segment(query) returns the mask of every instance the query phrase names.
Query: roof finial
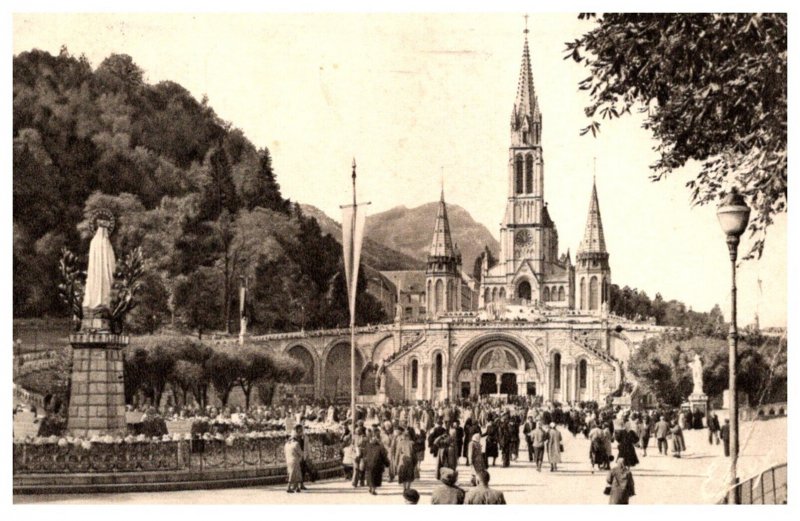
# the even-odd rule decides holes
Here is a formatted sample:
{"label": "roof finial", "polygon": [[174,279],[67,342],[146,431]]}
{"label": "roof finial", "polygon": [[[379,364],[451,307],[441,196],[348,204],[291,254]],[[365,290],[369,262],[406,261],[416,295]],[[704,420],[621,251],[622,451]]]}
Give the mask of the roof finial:
{"label": "roof finial", "polygon": [[353,156],[352,165],[352,176],[355,180],[356,174],[356,161],[354,157]]}
{"label": "roof finial", "polygon": [[440,197],[441,201],[444,201],[444,171],[443,173],[444,167],[440,166],[441,171],[440,175],[441,193]]}
{"label": "roof finial", "polygon": [[594,156],[593,159],[593,184],[596,184],[596,156]]}
{"label": "roof finial", "polygon": [[525,27],[524,31],[523,31],[527,39],[527,34],[529,33],[528,26],[528,15],[527,12],[524,16],[525,22]]}

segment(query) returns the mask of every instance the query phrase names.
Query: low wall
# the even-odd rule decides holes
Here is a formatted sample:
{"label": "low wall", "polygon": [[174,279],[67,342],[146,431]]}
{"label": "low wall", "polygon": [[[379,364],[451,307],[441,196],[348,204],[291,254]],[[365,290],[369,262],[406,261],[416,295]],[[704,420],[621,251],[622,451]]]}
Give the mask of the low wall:
{"label": "low wall", "polygon": [[[77,445],[14,443],[13,456],[13,494],[133,492],[236,487],[285,483],[287,479],[284,450],[286,435],[264,438],[238,438],[229,443],[224,440],[190,440],[122,443],[92,443],[89,448]],[[334,434],[312,433],[306,437],[306,455],[319,473],[321,479],[340,476],[342,472],[340,457],[341,444]]]}

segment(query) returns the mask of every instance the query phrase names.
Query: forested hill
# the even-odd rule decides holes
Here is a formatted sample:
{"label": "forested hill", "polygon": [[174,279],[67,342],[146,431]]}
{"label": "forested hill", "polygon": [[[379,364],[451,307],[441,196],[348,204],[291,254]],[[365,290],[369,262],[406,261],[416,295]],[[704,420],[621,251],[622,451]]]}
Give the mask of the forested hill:
{"label": "forested hill", "polygon": [[[250,277],[251,299],[249,313],[255,330],[329,327],[347,323],[346,297],[341,279],[341,247],[280,193],[267,148],[259,149],[232,125],[220,119],[205,99],[198,101],[177,82],[145,83],[143,72],[128,55],[111,55],[94,69],[84,57],[73,57],[64,48],[58,56],[36,50],[15,55],[13,62],[13,215],[14,317],[66,314],[57,294],[58,264],[63,246],[84,257],[88,247],[86,218],[97,206],[111,207],[119,221],[112,239],[119,257],[141,245],[147,269],[139,307],[130,315],[132,329],[150,331],[171,320],[194,330],[224,329],[226,321],[234,322],[240,276]],[[362,292],[358,322],[375,323],[382,319],[379,305]]]}

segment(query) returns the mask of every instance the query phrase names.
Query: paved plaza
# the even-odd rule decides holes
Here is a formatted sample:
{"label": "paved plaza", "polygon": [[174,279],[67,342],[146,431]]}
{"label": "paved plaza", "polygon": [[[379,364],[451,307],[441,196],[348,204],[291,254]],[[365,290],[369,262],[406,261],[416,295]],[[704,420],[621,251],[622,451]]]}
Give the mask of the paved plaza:
{"label": "paved plaza", "polygon": [[[14,496],[14,503],[79,504],[302,504],[402,504],[401,487],[395,483],[385,483],[376,496],[368,495],[366,488],[355,489],[343,479],[309,484],[309,492],[300,494],[286,494],[284,486],[256,487],[209,491],[201,490],[155,493],[122,493],[118,494]],[[724,493],[729,460],[722,455],[722,445],[708,446],[707,431],[687,430],[685,434],[688,450],[681,459],[659,455],[652,439],[647,457],[640,457],[640,464],[633,469],[637,493],[632,502],[638,504],[656,504],[715,503]],[[528,460],[523,437],[519,461],[513,462],[510,468],[491,467],[492,486],[503,491],[509,504],[602,504],[608,502],[603,493],[605,472],[591,472],[588,460],[589,442],[581,435],[575,438],[563,429],[565,450],[559,472],[551,473],[547,464],[540,474]],[[745,422],[741,424],[742,454],[740,461],[740,477],[745,479],[775,464],[785,462],[787,457],[787,426],[785,417],[761,422]],[[435,484],[433,458],[427,452],[421,479],[412,484],[421,494],[420,504],[429,504],[431,491]],[[465,486],[469,481],[471,468],[461,464],[459,483]]]}

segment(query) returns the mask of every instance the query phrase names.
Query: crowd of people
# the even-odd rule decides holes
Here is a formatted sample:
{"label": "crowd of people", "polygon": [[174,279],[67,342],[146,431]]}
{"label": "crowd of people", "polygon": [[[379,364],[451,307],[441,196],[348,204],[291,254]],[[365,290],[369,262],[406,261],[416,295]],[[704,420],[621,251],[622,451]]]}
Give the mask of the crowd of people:
{"label": "crowd of people", "polygon": [[[400,484],[405,502],[418,502],[418,493],[412,485],[420,477],[420,464],[427,457],[434,458],[436,479],[442,483],[434,490],[431,501],[435,504],[499,501],[503,494],[489,489],[490,471],[495,466],[507,467],[519,459],[523,438],[529,462],[533,462],[537,472],[541,472],[546,461],[550,472],[559,472],[564,435],[583,436],[589,440],[588,462],[592,470],[608,472],[608,495],[612,503],[626,503],[634,493],[632,468],[639,464],[639,452],[645,458],[651,438],[655,438],[659,453],[679,458],[686,449],[683,429],[704,428],[701,413],[669,409],[639,411],[615,407],[599,407],[595,404],[547,405],[529,398],[517,398],[510,401],[489,399],[445,401],[441,403],[417,402],[360,407],[357,412],[355,432],[351,432],[349,411],[342,410],[341,418],[334,413],[334,420],[344,422],[342,459],[346,474],[353,487],[365,487],[374,496],[386,480]],[[709,443],[727,439],[725,427],[720,427],[715,414],[708,417]],[[463,465],[469,470],[472,489],[481,491],[471,495],[458,485],[459,468]]]}
{"label": "crowd of people", "polygon": [[[166,430],[165,422],[190,420],[193,428],[207,424],[216,429],[232,426],[271,425],[290,433],[285,449],[290,494],[304,491],[312,469],[304,454],[304,426],[325,425],[341,437],[341,456],[346,478],[356,488],[365,487],[373,496],[386,481],[399,483],[405,501],[412,504],[420,499],[412,484],[420,478],[421,463],[429,456],[435,463],[435,477],[441,483],[433,492],[431,500],[434,504],[477,504],[505,502],[503,494],[490,488],[490,470],[498,466],[509,467],[519,459],[523,439],[527,457],[537,472],[542,472],[546,461],[550,472],[559,472],[565,436],[584,436],[589,442],[587,462],[592,470],[608,472],[606,492],[613,503],[625,503],[634,492],[632,469],[639,463],[639,457],[647,457],[652,437],[660,454],[679,458],[686,449],[684,429],[707,428],[709,444],[721,445],[728,456],[729,422],[721,424],[713,412],[704,420],[703,412],[672,409],[641,411],[589,403],[567,404],[544,404],[534,397],[510,397],[502,400],[490,398],[451,400],[435,403],[425,401],[358,406],[354,432],[350,408],[322,400],[304,403],[288,402],[267,406],[259,405],[246,409],[221,407],[168,407],[161,412],[150,406],[139,411],[130,408],[129,414],[141,413],[141,425]],[[467,468],[471,487],[466,490],[457,484],[461,465]]]}

